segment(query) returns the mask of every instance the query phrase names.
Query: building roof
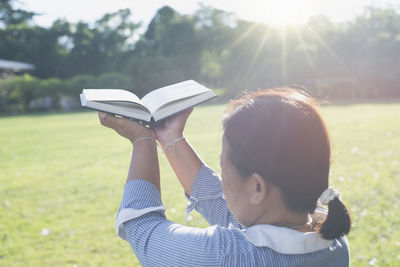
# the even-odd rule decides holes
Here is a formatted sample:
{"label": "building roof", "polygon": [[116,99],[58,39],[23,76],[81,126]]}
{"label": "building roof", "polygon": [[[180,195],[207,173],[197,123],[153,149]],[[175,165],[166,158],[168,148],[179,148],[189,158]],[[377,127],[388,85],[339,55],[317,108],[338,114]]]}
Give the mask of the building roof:
{"label": "building roof", "polygon": [[16,71],[27,70],[31,70],[35,68],[36,67],[32,64],[25,63],[16,61],[6,60],[0,59],[0,70],[9,70]]}

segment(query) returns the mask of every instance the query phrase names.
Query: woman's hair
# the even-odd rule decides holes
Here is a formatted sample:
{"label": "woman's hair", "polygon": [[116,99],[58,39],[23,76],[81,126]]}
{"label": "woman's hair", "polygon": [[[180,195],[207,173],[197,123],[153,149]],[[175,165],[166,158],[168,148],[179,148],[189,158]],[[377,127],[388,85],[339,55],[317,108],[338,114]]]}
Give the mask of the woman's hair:
{"label": "woman's hair", "polygon": [[[324,123],[317,109],[316,101],[303,91],[287,88],[282,88],[271,90],[259,91],[248,94],[239,99],[232,101],[223,120],[224,135],[229,145],[229,159],[244,178],[254,173],[258,173],[268,182],[272,183],[280,188],[284,201],[289,209],[295,212],[305,212],[314,213],[319,196],[328,186],[328,182],[330,163],[330,146],[329,137]],[[334,239],[349,233],[351,225],[350,217],[345,207],[338,197],[328,204],[328,215],[324,221],[319,227],[319,232],[324,239]]]}

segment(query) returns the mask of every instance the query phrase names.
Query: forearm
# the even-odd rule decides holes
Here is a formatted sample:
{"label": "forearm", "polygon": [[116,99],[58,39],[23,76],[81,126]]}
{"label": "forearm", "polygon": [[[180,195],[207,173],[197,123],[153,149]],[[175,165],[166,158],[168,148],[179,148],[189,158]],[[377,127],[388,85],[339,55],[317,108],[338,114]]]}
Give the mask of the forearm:
{"label": "forearm", "polygon": [[188,142],[184,138],[184,140],[179,141],[175,144],[167,147],[165,154],[167,158],[178,178],[186,193],[186,194],[190,195],[191,193],[192,186],[202,164],[201,160],[197,154]]}
{"label": "forearm", "polygon": [[141,179],[146,180],[150,182],[160,191],[160,176],[158,159],[157,155],[157,151],[156,142],[150,139],[146,139],[140,141],[136,143],[133,149],[130,167],[129,170],[127,180],[128,181],[135,179]]}

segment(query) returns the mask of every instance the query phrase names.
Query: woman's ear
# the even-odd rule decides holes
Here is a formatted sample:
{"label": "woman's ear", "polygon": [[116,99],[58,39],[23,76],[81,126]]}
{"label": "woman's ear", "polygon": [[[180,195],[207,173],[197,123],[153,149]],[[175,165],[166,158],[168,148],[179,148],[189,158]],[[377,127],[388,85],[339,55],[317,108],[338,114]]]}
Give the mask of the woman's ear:
{"label": "woman's ear", "polygon": [[268,191],[268,186],[265,180],[258,173],[254,173],[248,178],[249,183],[250,199],[250,203],[254,205],[257,205],[261,203],[267,195]]}

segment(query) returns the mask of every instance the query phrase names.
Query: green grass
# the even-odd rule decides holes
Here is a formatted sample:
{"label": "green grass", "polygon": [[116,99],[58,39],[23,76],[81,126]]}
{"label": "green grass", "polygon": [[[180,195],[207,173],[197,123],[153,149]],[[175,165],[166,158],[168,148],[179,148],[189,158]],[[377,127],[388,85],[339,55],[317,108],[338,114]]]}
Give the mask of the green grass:
{"label": "green grass", "polygon": [[[118,239],[114,231],[115,216],[120,202],[130,159],[131,145],[111,130],[100,126],[95,112],[81,113],[17,116],[0,118],[0,266],[100,266],[140,265],[127,242]],[[360,104],[356,105],[322,107],[322,111],[332,138],[333,152],[333,164],[331,174],[331,184],[340,189],[353,218],[353,229],[349,236],[352,266],[365,266],[371,264],[382,266],[400,266],[400,229],[400,192],[400,104]],[[219,160],[221,131],[220,122],[224,106],[199,106],[191,116],[185,134],[202,157],[209,165],[219,171]],[[185,199],[181,188],[163,155],[160,155],[163,200],[167,207],[167,217],[175,222],[184,223]],[[193,220],[186,224],[203,227],[208,225],[198,214],[193,213]],[[51,231],[49,235],[42,237],[41,232],[45,227]]]}

